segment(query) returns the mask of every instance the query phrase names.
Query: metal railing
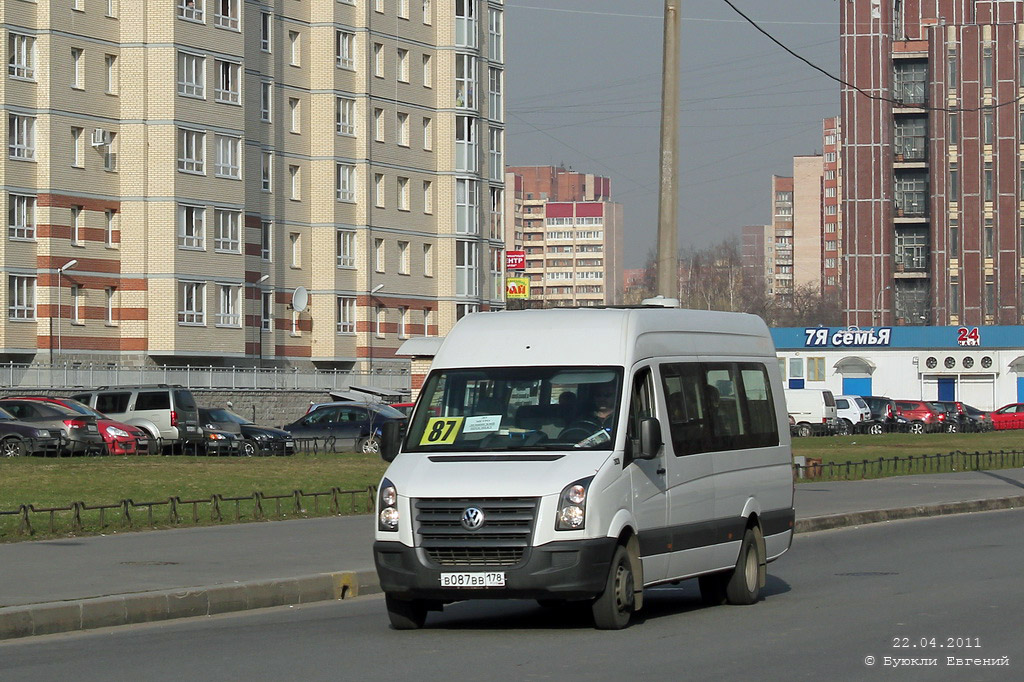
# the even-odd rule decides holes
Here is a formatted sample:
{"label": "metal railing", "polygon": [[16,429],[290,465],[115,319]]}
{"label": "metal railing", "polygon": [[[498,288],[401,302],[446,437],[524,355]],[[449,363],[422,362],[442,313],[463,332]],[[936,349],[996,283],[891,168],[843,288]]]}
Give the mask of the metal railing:
{"label": "metal railing", "polygon": [[21,363],[9,362],[0,366],[0,388],[90,388],[98,386],[157,384],[181,385],[188,388],[203,388],[249,390],[339,390],[354,384],[407,393],[411,385],[409,369],[382,369],[369,372],[346,370],[306,370],[295,368],[268,368],[201,366],[127,366],[93,363]]}
{"label": "metal railing", "polygon": [[831,480],[857,480],[902,475],[989,470],[1021,467],[1024,463],[1024,451],[1004,451],[975,452],[954,451],[947,454],[898,456],[871,460],[823,463],[820,458],[806,458],[805,463],[795,462],[793,466],[796,479]]}

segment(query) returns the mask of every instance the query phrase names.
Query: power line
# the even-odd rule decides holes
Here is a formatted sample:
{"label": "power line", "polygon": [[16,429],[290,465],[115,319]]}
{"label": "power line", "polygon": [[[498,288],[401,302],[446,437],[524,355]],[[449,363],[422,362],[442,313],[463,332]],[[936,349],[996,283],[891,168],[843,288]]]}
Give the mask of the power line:
{"label": "power line", "polygon": [[[870,99],[903,106],[903,102],[889,96],[877,95],[868,92],[828,72],[794,51],[770,34],[756,22],[745,14],[729,0],[722,0],[726,4],[758,31],[789,54],[832,80],[845,86]],[[975,112],[985,110],[990,110],[1017,103],[1024,99],[1024,94],[1012,99],[990,105],[984,105],[973,108],[951,107],[917,106],[913,107],[929,111],[956,112]]]}

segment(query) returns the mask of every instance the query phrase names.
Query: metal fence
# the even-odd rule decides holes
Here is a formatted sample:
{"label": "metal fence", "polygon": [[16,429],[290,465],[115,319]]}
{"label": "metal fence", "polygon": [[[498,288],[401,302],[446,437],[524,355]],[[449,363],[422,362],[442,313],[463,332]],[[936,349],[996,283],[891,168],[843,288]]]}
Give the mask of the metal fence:
{"label": "metal fence", "polygon": [[214,366],[126,366],[98,363],[20,363],[10,362],[0,366],[0,387],[13,388],[90,388],[100,386],[132,385],[161,383],[196,388],[251,390],[340,390],[354,384],[405,393],[410,390],[411,381],[408,369],[383,368],[370,372],[289,368],[224,367]]}
{"label": "metal fence", "polygon": [[823,463],[820,458],[805,458],[804,463],[794,462],[794,476],[799,479],[830,480],[859,480],[886,476],[1014,468],[1024,466],[1024,451],[1002,451],[974,452],[955,451],[947,454],[898,456],[871,460]]}

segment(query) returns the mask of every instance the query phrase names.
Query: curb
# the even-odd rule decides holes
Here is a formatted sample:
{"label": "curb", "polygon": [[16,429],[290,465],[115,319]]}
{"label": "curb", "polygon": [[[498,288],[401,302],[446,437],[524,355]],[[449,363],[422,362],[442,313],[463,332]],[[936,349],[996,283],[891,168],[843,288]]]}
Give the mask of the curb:
{"label": "curb", "polygon": [[[374,569],[359,571],[344,571],[296,577],[100,597],[62,602],[0,607],[0,640],[191,617],[206,616],[252,609],[352,598],[382,592]],[[896,520],[1024,507],[1024,496],[927,505],[829,515],[796,520],[794,533],[807,533]]]}

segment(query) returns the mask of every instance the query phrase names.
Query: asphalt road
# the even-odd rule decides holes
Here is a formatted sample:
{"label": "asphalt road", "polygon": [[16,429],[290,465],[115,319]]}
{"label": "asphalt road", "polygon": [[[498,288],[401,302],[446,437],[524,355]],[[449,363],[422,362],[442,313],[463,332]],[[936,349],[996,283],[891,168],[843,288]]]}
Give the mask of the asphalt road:
{"label": "asphalt road", "polygon": [[[1024,587],[1020,566],[1024,566],[1023,509],[886,523],[796,536],[792,551],[770,567],[766,599],[751,607],[701,607],[693,581],[651,591],[642,617],[624,632],[602,632],[592,629],[586,610],[550,611],[528,602],[467,602],[448,606],[443,614],[431,614],[424,630],[404,633],[390,630],[380,595],[343,601],[0,642],[0,680],[180,680],[184,679],[437,680],[583,680],[644,679],[891,680],[1002,680],[1019,678],[1024,670]],[[947,657],[963,662],[988,661],[991,665],[951,665]]]}

